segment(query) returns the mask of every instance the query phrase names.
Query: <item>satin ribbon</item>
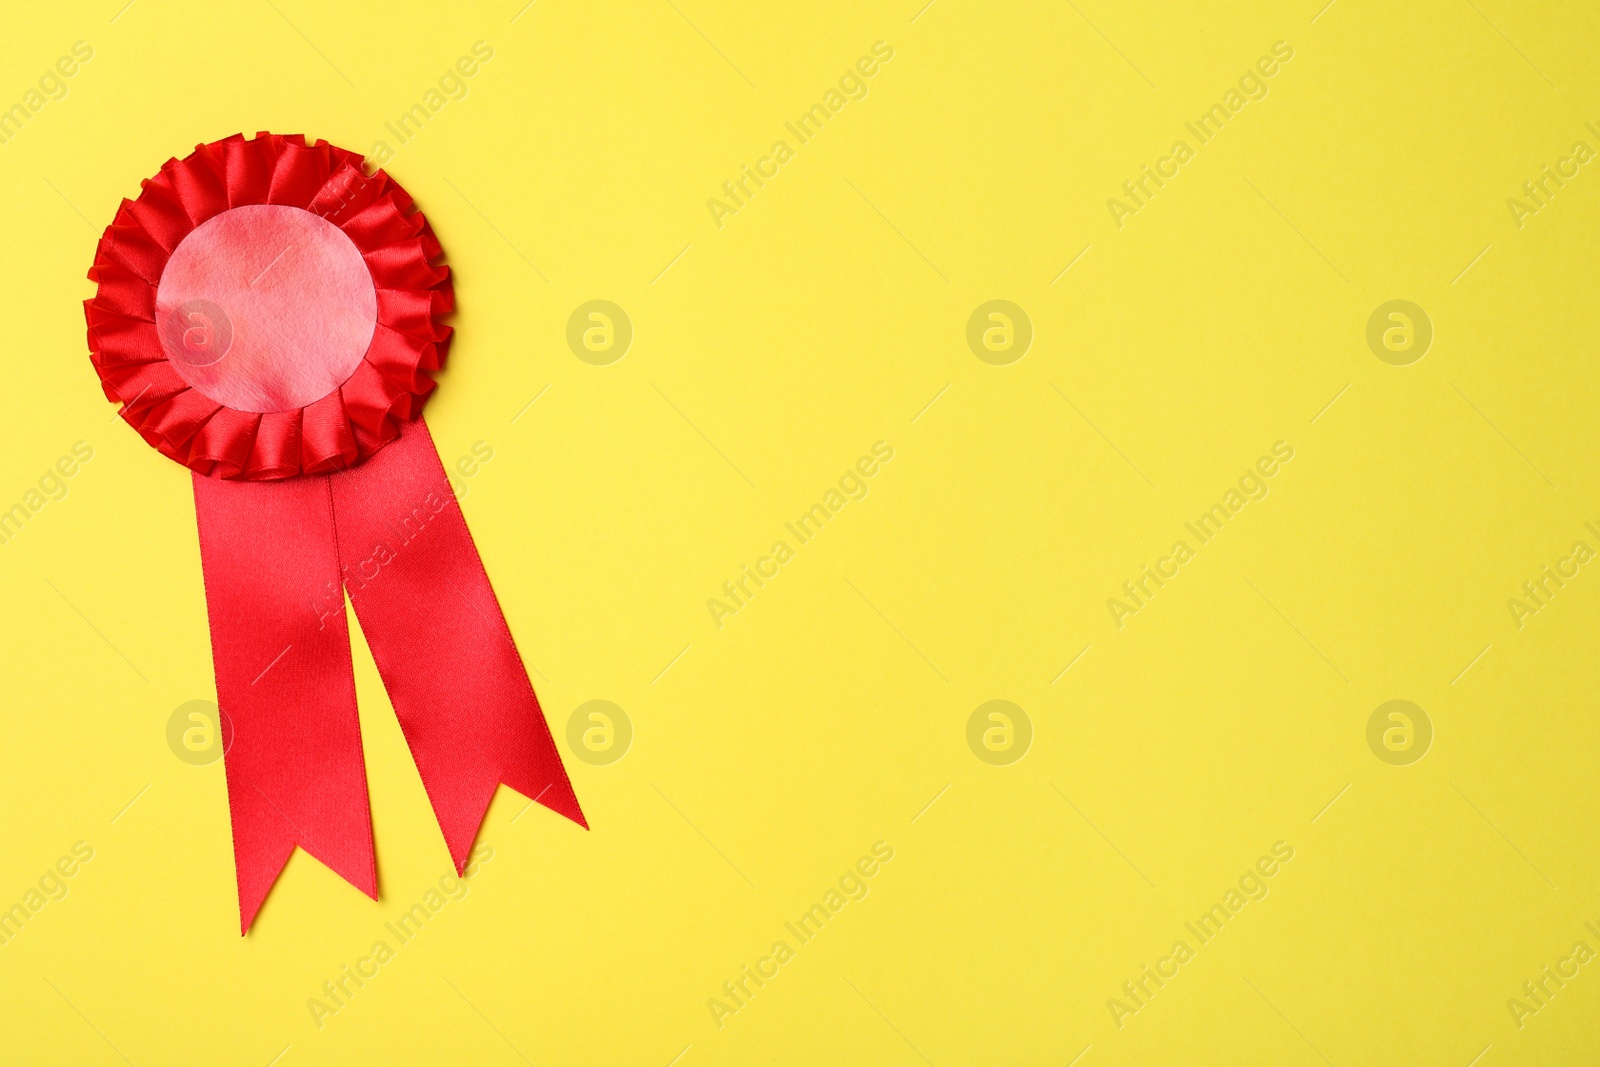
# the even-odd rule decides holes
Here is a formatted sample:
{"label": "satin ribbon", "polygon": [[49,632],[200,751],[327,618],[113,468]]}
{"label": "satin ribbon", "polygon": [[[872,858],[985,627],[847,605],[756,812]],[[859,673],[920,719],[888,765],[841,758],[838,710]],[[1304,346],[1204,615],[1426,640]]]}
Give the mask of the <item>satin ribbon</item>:
{"label": "satin ribbon", "polygon": [[453,858],[460,872],[498,785],[503,783],[587,828],[538,702],[426,426],[420,418],[404,423],[400,437],[348,471],[273,481],[233,481],[193,474],[198,525],[219,703],[232,722],[233,738],[225,759],[243,933],[247,931],[296,844],[376,900],[377,888],[370,815],[343,593],[349,595]]}

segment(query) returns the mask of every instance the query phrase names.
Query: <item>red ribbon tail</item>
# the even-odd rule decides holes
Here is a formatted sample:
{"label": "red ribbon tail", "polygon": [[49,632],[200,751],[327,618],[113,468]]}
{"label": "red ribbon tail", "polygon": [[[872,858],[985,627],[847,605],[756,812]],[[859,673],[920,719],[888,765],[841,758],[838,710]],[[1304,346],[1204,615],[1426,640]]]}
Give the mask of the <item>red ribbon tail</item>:
{"label": "red ribbon tail", "polygon": [[501,783],[588,828],[514,642],[425,424],[418,418],[405,424],[400,437],[355,468],[331,476],[339,555],[351,599],[458,871],[462,870],[497,787]]}
{"label": "red ribbon tail", "polygon": [[[296,844],[375,900],[377,885],[369,807],[346,619],[338,589],[339,567],[328,478],[232,482],[195,474],[193,479],[219,705],[232,731],[225,761],[234,843],[242,933],[247,932]],[[326,610],[330,590],[335,608]]]}

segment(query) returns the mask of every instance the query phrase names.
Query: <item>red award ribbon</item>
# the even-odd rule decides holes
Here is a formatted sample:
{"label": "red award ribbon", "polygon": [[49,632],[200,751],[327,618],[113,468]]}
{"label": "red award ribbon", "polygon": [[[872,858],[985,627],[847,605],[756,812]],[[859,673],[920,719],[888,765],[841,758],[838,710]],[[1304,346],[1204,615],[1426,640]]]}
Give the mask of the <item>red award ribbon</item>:
{"label": "red award ribbon", "polygon": [[99,288],[86,305],[89,347],[106,395],[149,444],[192,470],[219,706],[233,729],[225,758],[243,932],[247,931],[296,844],[376,900],[374,848],[343,596],[348,591],[456,866],[461,871],[495,791],[502,782],[583,826],[586,822],[420,411],[449,345],[453,289],[438,241],[406,193],[382,172],[367,177],[359,155],[321,142],[264,134],[201,145],[186,160],[170,160],[117,215],[101,239],[89,277]]}

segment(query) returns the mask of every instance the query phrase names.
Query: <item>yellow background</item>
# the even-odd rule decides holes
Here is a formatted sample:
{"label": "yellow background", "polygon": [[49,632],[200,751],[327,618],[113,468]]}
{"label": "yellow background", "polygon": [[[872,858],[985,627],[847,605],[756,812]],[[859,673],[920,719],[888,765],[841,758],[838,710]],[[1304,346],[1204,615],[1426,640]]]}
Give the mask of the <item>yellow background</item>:
{"label": "yellow background", "polygon": [[[0,103],[10,104],[79,39],[95,56],[0,152],[0,282],[8,384],[0,396],[0,508],[18,501],[78,439],[96,456],[0,553],[0,906],[10,906],[80,839],[96,855],[0,952],[4,1063],[937,1064],[1586,1064],[1600,1059],[1600,968],[1590,964],[1519,1030],[1505,1002],[1600,923],[1594,674],[1600,581],[1591,564],[1519,630],[1505,603],[1600,521],[1595,314],[1600,178],[1592,162],[1519,230],[1505,202],[1600,121],[1600,19],[1586,4],[1461,0],[1126,5],[1107,2],[626,3],[312,4],[304,1],[12,3],[0,34]],[[449,869],[448,856],[365,646],[355,648],[382,897],[376,904],[297,853],[247,939],[239,937],[223,767],[183,764],[165,742],[172,709],[214,693],[189,476],[114,418],[87,360],[81,303],[98,231],[166,158],[238,131],[300,132],[365,152],[479,39],[495,55],[387,166],[433,222],[456,276],[458,341],[426,417],[447,463],[481,440],[495,449],[462,504],[564,754],[567,716],[585,700],[614,700],[632,719],[633,749],[608,767],[567,760],[591,833],[502,790],[480,834],[495,850],[470,887],[319,1029],[306,1005]],[[705,604],[879,439],[896,450],[870,487],[719,630]],[[1296,458],[1120,630],[1105,603],[1280,439]],[[1120,230],[1105,204],[1281,39],[1294,60]],[[705,204],[880,39],[895,58],[721,229]],[[1280,839],[1296,856],[1146,1007],[1118,1027],[1106,1005]],[[736,1015],[715,1024],[707,1004],[880,839],[895,859]],[[566,347],[567,316],[594,297],[625,307],[636,337],[619,363],[592,367]],[[1368,314],[1396,297],[1422,305],[1436,334],[1421,362],[1391,367],[1366,347]],[[1020,362],[992,367],[966,347],[967,316],[990,298],[1024,307],[1036,334]],[[1365,742],[1372,709],[1401,697],[1425,709],[1436,735],[1420,763],[1390,767]],[[1035,734],[1025,759],[997,768],[968,750],[967,718],[991,698],[1022,706]]]}

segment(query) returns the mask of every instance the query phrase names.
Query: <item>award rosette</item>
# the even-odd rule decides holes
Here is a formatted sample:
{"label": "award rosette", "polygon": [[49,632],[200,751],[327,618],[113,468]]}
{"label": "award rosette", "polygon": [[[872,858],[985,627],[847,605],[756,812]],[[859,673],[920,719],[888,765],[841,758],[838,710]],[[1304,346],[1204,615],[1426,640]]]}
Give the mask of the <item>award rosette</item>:
{"label": "award rosette", "polygon": [[106,396],[149,445],[191,469],[218,700],[233,734],[225,755],[242,931],[246,932],[296,844],[376,900],[376,866],[344,601],[347,590],[457,869],[462,870],[493,795],[501,782],[586,827],[586,822],[420,410],[449,347],[453,289],[440,244],[409,196],[383,172],[366,175],[360,155],[321,142],[264,133],[203,144],[184,160],[169,160],[133,201],[124,200],[99,244],[89,277],[99,288],[86,307],[89,347]]}

